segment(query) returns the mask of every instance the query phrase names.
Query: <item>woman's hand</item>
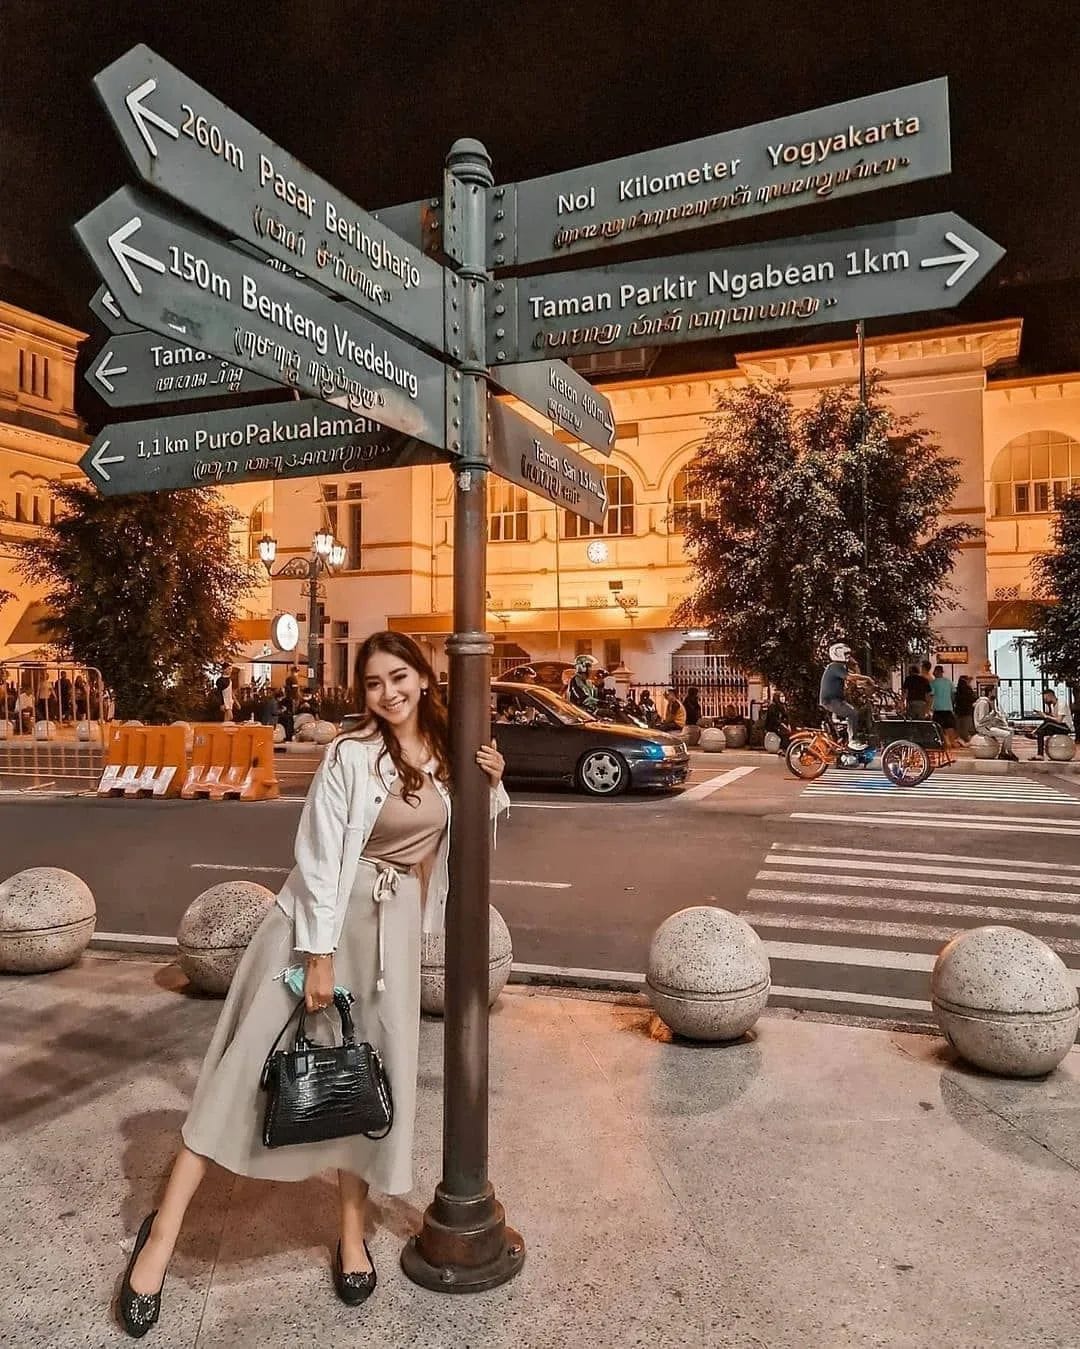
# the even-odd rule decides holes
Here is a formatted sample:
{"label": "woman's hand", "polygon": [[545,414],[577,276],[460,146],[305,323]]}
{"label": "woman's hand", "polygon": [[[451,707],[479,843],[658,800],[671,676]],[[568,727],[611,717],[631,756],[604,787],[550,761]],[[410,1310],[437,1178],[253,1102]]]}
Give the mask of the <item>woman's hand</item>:
{"label": "woman's hand", "polygon": [[334,996],[334,961],[332,955],[307,954],[305,958],[304,996],[306,1009],[309,1013],[319,1011],[331,1004]]}
{"label": "woman's hand", "polygon": [[489,745],[483,745],[477,750],[476,761],[489,778],[492,788],[498,787],[501,781],[505,767],[505,761],[498,749],[496,741],[492,740]]}

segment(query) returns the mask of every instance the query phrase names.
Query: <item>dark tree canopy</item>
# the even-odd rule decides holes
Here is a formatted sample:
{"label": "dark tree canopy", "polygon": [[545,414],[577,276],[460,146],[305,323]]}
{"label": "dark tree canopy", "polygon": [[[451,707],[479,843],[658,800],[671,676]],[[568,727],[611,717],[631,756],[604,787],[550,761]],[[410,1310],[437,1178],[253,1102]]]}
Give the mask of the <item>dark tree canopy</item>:
{"label": "dark tree canopy", "polygon": [[1042,601],[1031,650],[1048,675],[1056,680],[1074,685],[1080,683],[1080,489],[1075,489],[1060,502],[1053,526],[1051,550],[1035,559],[1032,567],[1038,596]]}
{"label": "dark tree canopy", "polygon": [[[812,715],[825,651],[830,641],[846,640],[860,659],[868,645],[877,675],[896,667],[911,652],[931,646],[933,613],[953,606],[948,579],[960,543],[974,532],[968,524],[939,522],[960,484],[957,461],[944,456],[930,434],[886,406],[878,380],[871,378],[865,410],[852,389],[826,389],[806,409],[795,409],[786,384],[755,384],[720,395],[707,438],[690,467],[706,510],[690,517],[685,528],[695,589],[676,613],[675,622],[708,629],[738,663],[783,691],[801,716]],[[863,465],[868,487],[869,561],[863,562]]]}
{"label": "dark tree canopy", "polygon": [[118,714],[152,722],[203,712],[207,694],[206,667],[233,654],[232,631],[241,597],[255,584],[256,572],[235,550],[228,531],[237,514],[211,489],[105,497],[87,483],[55,483],[58,517],[34,537],[18,544],[20,575],[45,589],[44,600],[57,617],[47,636],[64,655],[99,670],[115,695]]}

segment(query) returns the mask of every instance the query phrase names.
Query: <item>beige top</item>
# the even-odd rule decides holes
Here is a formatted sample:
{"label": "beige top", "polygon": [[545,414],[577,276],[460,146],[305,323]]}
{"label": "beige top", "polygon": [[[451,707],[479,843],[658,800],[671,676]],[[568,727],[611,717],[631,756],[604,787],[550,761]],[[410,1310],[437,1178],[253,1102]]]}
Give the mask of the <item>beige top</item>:
{"label": "beige top", "polygon": [[447,822],[445,805],[428,774],[424,774],[423,786],[417,796],[403,800],[401,780],[394,784],[379,812],[364,850],[365,857],[385,861],[402,868],[415,866],[424,861],[435,849]]}

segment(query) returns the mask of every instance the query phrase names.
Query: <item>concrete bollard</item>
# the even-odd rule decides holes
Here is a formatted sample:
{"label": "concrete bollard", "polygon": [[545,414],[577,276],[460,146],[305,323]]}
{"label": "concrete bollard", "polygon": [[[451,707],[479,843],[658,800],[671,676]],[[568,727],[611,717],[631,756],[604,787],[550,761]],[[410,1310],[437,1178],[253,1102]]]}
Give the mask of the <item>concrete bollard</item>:
{"label": "concrete bollard", "polygon": [[1034,935],[1008,926],[986,926],[958,933],[940,950],[931,977],[931,1001],[938,1023],[952,1047],[965,1060],[986,1071],[1010,1078],[1046,1075],[1060,1063],[1074,1043],[1080,1018],[1077,989],[1070,973],[1056,953]]}
{"label": "concrete bollard", "polygon": [[286,734],[285,727],[279,723],[273,727],[273,740],[275,744],[280,744],[286,742]]}
{"label": "concrete bollard", "polygon": [[[421,1010],[429,1014],[443,1016],[445,1004],[445,933],[424,933],[421,938]],[[513,959],[511,936],[505,921],[495,907],[489,905],[489,972],[488,1005],[492,1006],[507,983]]]}
{"label": "concrete bollard", "polygon": [[296,734],[306,725],[315,721],[316,719],[311,713],[298,713],[294,718],[294,734]]}
{"label": "concrete bollard", "polygon": [[999,751],[999,743],[991,737],[976,734],[971,739],[969,743],[977,759],[996,759]]}
{"label": "concrete bollard", "polygon": [[34,739],[47,741],[55,738],[56,728],[56,723],[48,720],[40,720],[35,723],[33,735]]}
{"label": "concrete bollard", "polygon": [[16,734],[16,729],[13,721],[0,719],[0,741],[10,739]]}
{"label": "concrete bollard", "polygon": [[721,908],[703,905],[686,908],[669,916],[654,933],[650,949],[646,980],[647,990],[655,1010],[672,1031],[687,1038],[704,1041],[729,1041],[739,1038],[751,1028],[767,1004],[770,990],[770,963],[760,938],[745,920]]}
{"label": "concrete bollard", "polygon": [[687,725],[679,734],[688,747],[694,747],[698,745],[702,734],[702,728],[698,725]]}
{"label": "concrete bollard", "polygon": [[727,747],[734,749],[744,748],[748,742],[748,731],[746,726],[741,724],[732,724],[722,727]]}
{"label": "concrete bollard", "polygon": [[781,739],[780,735],[772,731],[764,733],[763,746],[766,752],[773,754],[779,753],[781,746]]}
{"label": "concrete bollard", "polygon": [[102,738],[100,725],[96,722],[82,721],[77,724],[76,734],[78,741],[89,743],[100,743]]}
{"label": "concrete bollard", "polygon": [[69,871],[51,867],[35,867],[16,873],[0,885],[0,973],[41,973],[65,967],[79,959],[93,935],[96,918],[96,907],[93,895],[86,883]]}
{"label": "concrete bollard", "polygon": [[702,731],[698,747],[705,752],[714,753],[722,752],[726,747],[726,739],[723,728],[713,727],[706,727]]}
{"label": "concrete bollard", "polygon": [[264,886],[248,881],[229,881],[209,888],[195,899],[182,916],[177,932],[180,966],[192,985],[201,991],[222,996],[227,993],[237,967],[253,935],[275,901],[275,895]]}
{"label": "concrete bollard", "polygon": [[1046,752],[1049,759],[1058,762],[1070,762],[1075,755],[1076,743],[1072,736],[1064,734],[1055,734],[1046,739]]}

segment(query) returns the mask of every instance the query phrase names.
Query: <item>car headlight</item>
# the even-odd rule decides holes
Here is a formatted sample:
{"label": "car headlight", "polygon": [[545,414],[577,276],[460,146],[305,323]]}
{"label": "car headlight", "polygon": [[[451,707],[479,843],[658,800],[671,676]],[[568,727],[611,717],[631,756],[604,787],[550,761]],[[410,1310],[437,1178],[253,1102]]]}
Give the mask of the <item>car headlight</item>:
{"label": "car headlight", "polygon": [[677,756],[679,751],[680,746],[673,743],[663,744],[663,754],[665,758],[672,758]]}
{"label": "car headlight", "polygon": [[643,752],[646,758],[653,760],[660,760],[666,757],[666,753],[667,746],[656,743],[648,743],[643,746]]}

